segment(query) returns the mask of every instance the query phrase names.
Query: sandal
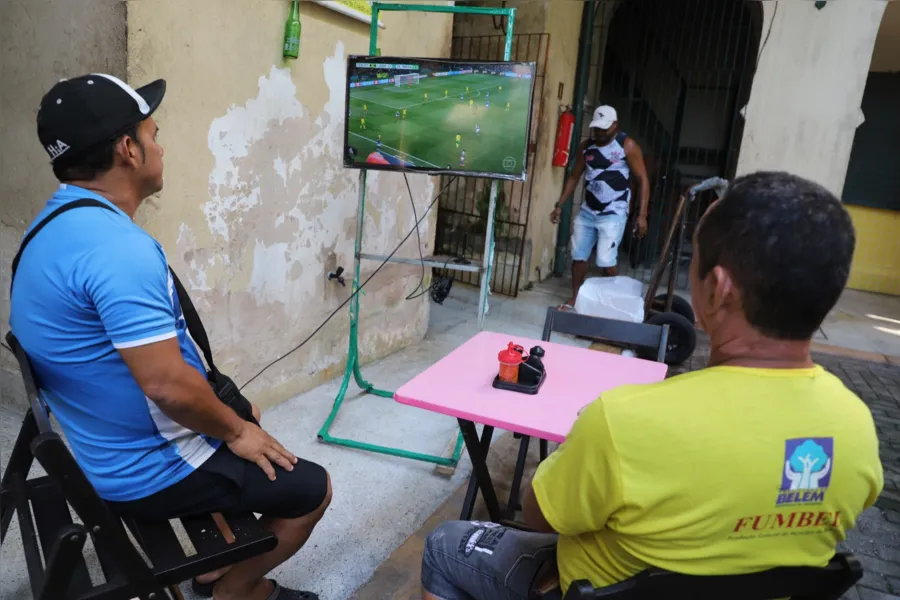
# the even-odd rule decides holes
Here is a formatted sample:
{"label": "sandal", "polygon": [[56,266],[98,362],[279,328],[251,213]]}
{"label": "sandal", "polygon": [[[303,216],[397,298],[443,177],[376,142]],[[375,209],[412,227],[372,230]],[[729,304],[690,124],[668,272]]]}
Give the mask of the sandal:
{"label": "sandal", "polygon": [[271,580],[274,586],[274,590],[267,600],[319,600],[319,596],[312,592],[294,590],[280,586],[276,581]]}
{"label": "sandal", "polygon": [[[273,591],[267,600],[319,600],[319,596],[311,592],[293,590],[282,587],[276,582],[272,580],[274,587]],[[213,596],[213,588],[221,579],[221,577],[209,583],[200,583],[195,577],[192,581],[192,589],[195,594],[201,597],[208,598]]]}
{"label": "sandal", "polygon": [[577,312],[575,308],[572,304],[566,303],[565,303],[556,307],[558,311],[571,312]]}

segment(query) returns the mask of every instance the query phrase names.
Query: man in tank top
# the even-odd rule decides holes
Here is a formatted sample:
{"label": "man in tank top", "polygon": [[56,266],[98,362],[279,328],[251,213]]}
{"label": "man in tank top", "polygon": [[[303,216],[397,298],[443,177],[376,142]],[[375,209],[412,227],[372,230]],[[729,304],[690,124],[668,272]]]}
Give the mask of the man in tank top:
{"label": "man in tank top", "polygon": [[560,198],[550,216],[553,223],[558,223],[564,205],[573,194],[582,176],[584,176],[584,197],[579,214],[575,217],[572,235],[572,266],[573,296],[560,308],[570,309],[574,307],[578,292],[587,274],[590,254],[596,247],[596,263],[601,269],[604,276],[615,276],[619,248],[624,234],[631,203],[631,176],[636,180],[639,206],[635,224],[636,233],[640,238],[646,234],[649,197],[649,182],[641,150],[635,141],[619,130],[615,108],[602,106],[595,110],[590,126],[592,136],[580,145],[575,168],[567,180]]}

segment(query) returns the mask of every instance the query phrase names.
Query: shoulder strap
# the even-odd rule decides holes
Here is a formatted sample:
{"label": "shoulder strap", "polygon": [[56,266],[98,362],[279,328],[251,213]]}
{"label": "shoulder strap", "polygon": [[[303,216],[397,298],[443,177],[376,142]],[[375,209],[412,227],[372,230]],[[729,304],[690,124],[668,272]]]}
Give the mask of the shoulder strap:
{"label": "shoulder strap", "polygon": [[[189,332],[200,348],[213,376],[218,373],[213,361],[209,340],[202,322],[185,289],[173,270],[169,267],[182,310]],[[65,204],[55,210],[36,225],[24,238],[12,263],[12,273],[10,289],[11,294],[15,276],[23,251],[36,235],[51,221],[67,211],[82,207],[96,207],[115,212],[113,208],[98,200],[90,198],[83,198]]]}
{"label": "shoulder strap", "polygon": [[628,137],[628,133],[621,131],[616,135],[616,141],[617,139],[618,143],[624,147],[625,142]]}
{"label": "shoulder strap", "polygon": [[37,234],[50,222],[62,214],[72,209],[89,206],[101,208],[115,212],[111,207],[98,200],[90,198],[83,198],[65,204],[55,210],[36,225],[24,238],[12,263],[12,273],[10,287],[10,293],[12,292],[12,288],[16,272],[23,252],[26,247]]}
{"label": "shoulder strap", "polygon": [[214,364],[209,340],[201,319],[183,285],[170,266],[169,271],[172,277],[179,300],[184,318],[191,336],[200,348],[209,367],[211,376],[210,379],[218,374],[217,369]]}

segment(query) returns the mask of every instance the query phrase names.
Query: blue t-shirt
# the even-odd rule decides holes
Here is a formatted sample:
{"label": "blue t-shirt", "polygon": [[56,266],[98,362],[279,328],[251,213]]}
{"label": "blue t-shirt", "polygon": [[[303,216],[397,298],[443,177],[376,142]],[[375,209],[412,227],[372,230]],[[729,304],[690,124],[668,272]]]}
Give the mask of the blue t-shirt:
{"label": "blue t-shirt", "polygon": [[62,184],[30,227],[64,204],[82,198],[94,198],[114,208],[80,207],[58,216],[36,235],[24,251],[16,274],[11,301],[10,328],[30,358],[44,398],[60,424],[78,462],[101,497],[115,502],[145,498],[185,478],[212,455],[221,442],[186,429],[166,416],[142,391],[117,350],[177,337],[184,360],[206,376],[202,359],[189,336],[162,246],[104,197],[79,187]]}

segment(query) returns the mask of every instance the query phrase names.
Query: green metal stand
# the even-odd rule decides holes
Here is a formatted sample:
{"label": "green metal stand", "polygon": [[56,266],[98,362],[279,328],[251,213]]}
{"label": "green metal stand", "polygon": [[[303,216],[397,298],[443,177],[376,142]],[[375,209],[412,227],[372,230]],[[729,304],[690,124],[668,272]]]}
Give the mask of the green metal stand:
{"label": "green metal stand", "polygon": [[[409,262],[405,259],[390,259],[362,253],[362,244],[366,191],[367,170],[361,170],[359,177],[359,201],[354,252],[354,266],[352,291],[353,295],[350,304],[350,334],[348,356],[345,373],[331,412],[318,433],[318,439],[323,442],[351,448],[432,463],[437,465],[455,467],[459,460],[463,444],[462,432],[458,435],[453,453],[449,458],[330,436],[329,431],[341,408],[352,377],[364,392],[386,398],[393,398],[394,393],[376,388],[364,379],[361,372],[358,346],[359,310],[360,263],[362,259],[382,259],[394,262]],[[504,60],[509,61],[511,57],[513,28],[516,9],[448,6],[424,4],[420,5],[376,3],[372,5],[372,15],[369,54],[374,57],[377,53],[378,19],[380,11],[404,11],[505,16],[507,20]],[[486,312],[494,250],[494,218],[499,187],[498,182],[493,182],[491,188],[483,263],[480,268],[481,276],[480,296],[478,312],[478,325],[482,328]]]}

